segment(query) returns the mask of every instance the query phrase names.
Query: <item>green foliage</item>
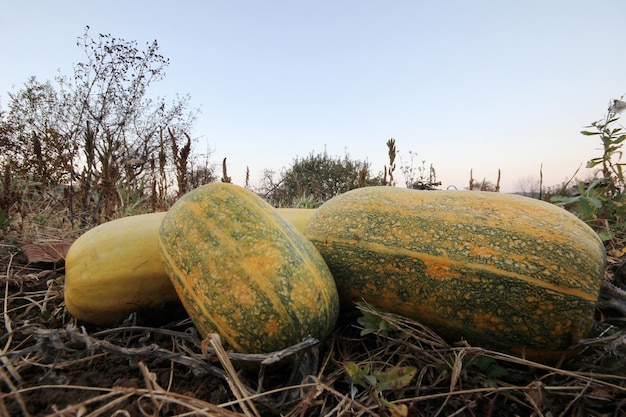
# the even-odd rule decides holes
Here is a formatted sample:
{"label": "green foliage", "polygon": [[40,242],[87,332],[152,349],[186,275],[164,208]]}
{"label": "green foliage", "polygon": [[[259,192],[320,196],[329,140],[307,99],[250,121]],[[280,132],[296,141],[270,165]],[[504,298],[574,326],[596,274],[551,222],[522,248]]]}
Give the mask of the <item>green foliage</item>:
{"label": "green foliage", "polygon": [[587,168],[597,168],[596,174],[598,177],[589,182],[579,181],[576,196],[563,196],[559,195],[552,197],[550,201],[558,205],[563,206],[578,216],[596,230],[603,241],[607,241],[615,237],[616,233],[622,233],[626,231],[626,182],[623,171],[624,163],[620,162],[622,154],[622,147],[626,138],[626,134],[621,126],[615,126],[619,120],[617,113],[621,100],[615,100],[604,119],[593,123],[580,133],[585,136],[598,137],[602,144],[602,155],[588,161]]}
{"label": "green foliage", "polygon": [[387,410],[391,415],[404,416],[408,414],[407,406],[402,404],[396,404],[390,401],[383,396],[383,392],[396,392],[401,390],[409,385],[417,373],[417,367],[413,366],[395,366],[385,370],[377,371],[372,370],[370,365],[366,365],[362,368],[355,362],[349,361],[342,364],[346,373],[351,379],[353,383],[371,392],[371,397]]}
{"label": "green foliage", "polygon": [[299,198],[295,198],[292,202],[291,207],[296,208],[302,208],[311,209],[319,207],[323,202],[321,201],[316,201],[312,195],[304,195]]}
{"label": "green foliage", "polygon": [[312,199],[316,204],[328,200],[334,196],[356,188],[381,184],[381,178],[371,176],[369,163],[353,159],[347,154],[342,158],[329,156],[326,152],[316,154],[312,152],[309,156],[295,159],[290,167],[283,172],[278,180],[274,180],[274,172],[266,171],[261,187],[261,193],[269,200],[278,206],[285,206],[303,199]]}
{"label": "green foliage", "polygon": [[626,135],[622,127],[612,127],[620,118],[611,112],[603,122],[599,121],[593,123],[587,128],[594,128],[595,131],[584,130],[581,133],[586,136],[597,136],[601,140],[603,153],[602,156],[591,159],[587,164],[587,168],[594,168],[600,166],[603,179],[606,181],[606,193],[608,197],[621,193],[625,190],[626,184],[623,171],[624,163],[618,162],[622,155],[621,147],[626,139]]}
{"label": "green foliage", "polygon": [[344,368],[355,384],[359,385],[364,388],[368,388],[372,387],[380,391],[389,391],[401,389],[407,386],[411,381],[417,372],[417,368],[412,366],[404,366],[396,367],[383,371],[372,371],[368,364],[362,369],[354,362],[345,362]]}
{"label": "green foliage", "polygon": [[362,329],[359,336],[364,336],[372,333],[381,335],[387,337],[392,333],[397,333],[397,328],[392,324],[388,321],[383,319],[380,315],[374,314],[366,311],[362,311],[362,315],[357,319],[357,323],[362,326]]}
{"label": "green foliage", "polygon": [[364,388],[368,388],[377,384],[377,380],[375,376],[371,375],[371,369],[369,365],[366,365],[362,370],[357,363],[350,361],[343,364],[344,368],[346,372],[350,377],[354,383]]}
{"label": "green foliage", "polygon": [[626,229],[626,194],[622,193],[616,193],[609,196],[607,192],[606,182],[605,178],[598,178],[588,183],[581,181],[578,184],[577,196],[555,196],[551,198],[552,202],[558,205],[563,206],[580,218],[595,229],[602,240],[607,241],[615,237],[616,232],[624,232]]}
{"label": "green foliage", "polygon": [[496,380],[500,380],[509,383],[522,383],[530,380],[530,376],[522,370],[511,367],[510,364],[503,363],[492,357],[488,356],[479,356],[470,361],[470,365],[478,369],[485,376],[483,384],[487,386],[496,384]]}

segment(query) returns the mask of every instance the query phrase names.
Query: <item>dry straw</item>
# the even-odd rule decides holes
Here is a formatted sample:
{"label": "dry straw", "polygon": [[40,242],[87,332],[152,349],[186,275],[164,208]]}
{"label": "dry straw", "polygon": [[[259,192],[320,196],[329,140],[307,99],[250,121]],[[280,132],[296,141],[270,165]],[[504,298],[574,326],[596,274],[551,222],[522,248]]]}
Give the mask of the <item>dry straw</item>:
{"label": "dry straw", "polygon": [[310,339],[283,351],[260,355],[238,355],[227,351],[215,335],[202,342],[184,311],[177,305],[154,314],[130,316],[127,321],[107,330],[80,326],[63,310],[62,271],[25,265],[17,252],[5,247],[2,256],[3,309],[4,331],[0,336],[1,381],[0,415],[101,416],[115,415],[238,416],[482,416],[518,415],[522,416],[619,415],[624,412],[626,401],[626,334],[616,326],[600,325],[597,336],[581,342],[581,354],[556,366],[535,363],[521,358],[462,344],[451,345],[420,323],[361,304],[355,312],[346,314],[332,339],[324,343]]}

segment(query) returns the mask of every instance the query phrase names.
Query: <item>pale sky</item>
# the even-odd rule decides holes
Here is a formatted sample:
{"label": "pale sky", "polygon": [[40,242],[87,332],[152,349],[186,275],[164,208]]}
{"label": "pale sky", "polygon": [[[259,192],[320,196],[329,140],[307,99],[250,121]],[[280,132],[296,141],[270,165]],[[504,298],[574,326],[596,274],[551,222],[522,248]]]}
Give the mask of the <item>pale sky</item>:
{"label": "pale sky", "polygon": [[213,150],[212,160],[217,163],[227,156],[232,181],[242,186],[247,165],[254,186],[264,169],[280,170],[291,165],[294,158],[325,151],[330,155],[370,161],[374,176],[387,164],[387,139],[395,137],[399,154],[396,172],[409,162],[409,151],[418,153],[415,162],[433,164],[444,187],[466,188],[471,168],[476,179],[496,180],[498,168],[502,169],[502,191],[515,191],[521,178],[538,175],[543,163],[544,185],[554,185],[570,177],[587,160],[600,155],[598,138],[581,136],[583,127],[604,116],[610,100],[626,94],[625,0],[570,1],[324,1],[140,1],[0,0],[0,106],[6,110],[7,92],[20,87],[32,75],[40,81],[52,80],[58,71],[71,76],[72,64],[87,59],[75,42],[89,24],[91,37],[104,32],[142,46],[157,39],[161,54],[171,60],[165,79],[152,87],[153,93],[172,99],[190,93],[192,106],[202,108],[191,137],[197,138],[196,153]]}

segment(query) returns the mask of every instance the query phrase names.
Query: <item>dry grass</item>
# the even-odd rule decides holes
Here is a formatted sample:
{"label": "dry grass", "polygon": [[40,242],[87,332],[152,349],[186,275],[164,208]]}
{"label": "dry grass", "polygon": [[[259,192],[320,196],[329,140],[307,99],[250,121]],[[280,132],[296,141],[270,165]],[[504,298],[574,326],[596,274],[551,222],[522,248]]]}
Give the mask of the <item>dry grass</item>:
{"label": "dry grass", "polygon": [[[0,333],[0,416],[246,416],[508,416],[626,416],[626,332],[620,329],[626,313],[626,300],[612,297],[606,305],[622,317],[604,317],[604,323],[597,326],[596,336],[581,342],[579,354],[553,367],[467,345],[450,345],[420,323],[362,305],[355,312],[346,312],[334,336],[324,344],[309,339],[287,350],[267,355],[240,355],[224,352],[218,338],[200,339],[180,304],[167,305],[156,311],[133,314],[113,328],[88,327],[76,322],[63,308],[63,265],[27,264],[19,248],[10,242],[38,242],[71,241],[80,233],[46,216],[53,211],[39,211],[39,221],[31,215],[22,217],[25,227],[15,227],[0,246],[0,282],[3,323]],[[619,280],[613,272],[625,254],[626,241],[614,238],[610,245],[606,281]],[[378,329],[366,335],[363,329]]]}
{"label": "dry grass", "polygon": [[[1,251],[4,331],[0,337],[1,380],[0,415],[99,416],[241,416],[252,417],[273,415],[298,416],[622,416],[626,409],[626,333],[616,327],[599,324],[597,337],[581,342],[581,353],[557,366],[550,366],[466,345],[450,345],[430,330],[415,321],[360,305],[359,310],[345,315],[341,327],[325,345],[310,339],[286,351],[268,355],[238,355],[226,353],[217,337],[200,340],[185,313],[178,305],[166,306],[158,312],[132,315],[123,323],[108,330],[79,326],[64,310],[62,270],[55,270],[48,265],[24,265],[14,247],[5,244]],[[361,335],[364,326],[379,328],[377,332]]]}

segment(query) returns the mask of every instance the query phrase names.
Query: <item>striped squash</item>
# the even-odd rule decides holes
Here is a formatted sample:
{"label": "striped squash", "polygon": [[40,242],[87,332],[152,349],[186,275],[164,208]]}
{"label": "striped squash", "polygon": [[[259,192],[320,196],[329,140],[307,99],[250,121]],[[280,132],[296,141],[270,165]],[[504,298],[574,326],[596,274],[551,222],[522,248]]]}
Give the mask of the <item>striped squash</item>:
{"label": "striped squash", "polygon": [[555,360],[580,337],[590,330],[605,266],[605,250],[601,241],[591,228],[570,213],[549,203],[525,197],[497,193],[460,191],[420,191],[390,187],[369,187],[354,190],[333,198],[317,209],[308,224],[305,234],[319,249],[335,278],[342,303],[347,304],[363,299],[377,307],[415,319],[431,327],[450,341],[464,339],[475,345],[546,361]]}
{"label": "striped squash", "polygon": [[335,283],[323,259],[313,244],[271,206],[255,194],[239,186],[223,183],[213,183],[193,190],[182,197],[171,207],[161,224],[158,241],[164,265],[185,308],[201,334],[218,333],[231,348],[242,353],[257,353],[275,351],[292,345],[309,336],[324,340],[335,327],[339,311],[339,301]]}

